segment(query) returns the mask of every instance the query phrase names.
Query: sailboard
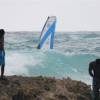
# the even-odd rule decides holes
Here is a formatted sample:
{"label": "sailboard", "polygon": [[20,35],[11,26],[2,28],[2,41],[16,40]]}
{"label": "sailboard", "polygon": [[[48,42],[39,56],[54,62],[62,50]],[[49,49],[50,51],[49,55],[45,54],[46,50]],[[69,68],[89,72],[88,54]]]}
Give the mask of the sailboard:
{"label": "sailboard", "polygon": [[52,16],[48,17],[41,32],[39,39],[39,43],[38,44],[37,49],[41,49],[43,46],[48,37],[51,35],[50,40],[50,49],[53,49],[54,45],[54,37],[56,25],[56,16]]}

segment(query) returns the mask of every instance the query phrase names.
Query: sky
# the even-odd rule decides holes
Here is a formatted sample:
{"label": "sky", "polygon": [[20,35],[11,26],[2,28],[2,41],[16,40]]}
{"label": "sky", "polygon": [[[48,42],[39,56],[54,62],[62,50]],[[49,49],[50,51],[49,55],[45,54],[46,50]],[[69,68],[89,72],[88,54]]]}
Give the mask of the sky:
{"label": "sky", "polygon": [[3,28],[8,31],[41,31],[44,24],[48,16],[56,16],[57,18],[56,32],[57,31],[100,31],[100,0],[0,0],[0,28]]}

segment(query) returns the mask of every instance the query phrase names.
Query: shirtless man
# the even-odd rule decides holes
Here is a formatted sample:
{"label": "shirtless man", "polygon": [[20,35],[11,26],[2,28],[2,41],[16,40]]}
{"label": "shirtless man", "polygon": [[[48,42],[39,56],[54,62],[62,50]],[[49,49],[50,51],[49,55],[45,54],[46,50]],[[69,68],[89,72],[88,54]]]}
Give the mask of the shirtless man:
{"label": "shirtless man", "polygon": [[4,79],[4,74],[5,62],[5,56],[4,43],[4,37],[5,31],[2,29],[0,29],[0,59],[1,71],[1,79]]}
{"label": "shirtless man", "polygon": [[90,62],[89,67],[89,73],[90,75],[93,79],[93,100],[99,100],[99,95],[100,91],[99,93],[100,87],[100,59],[96,59],[95,61]]}

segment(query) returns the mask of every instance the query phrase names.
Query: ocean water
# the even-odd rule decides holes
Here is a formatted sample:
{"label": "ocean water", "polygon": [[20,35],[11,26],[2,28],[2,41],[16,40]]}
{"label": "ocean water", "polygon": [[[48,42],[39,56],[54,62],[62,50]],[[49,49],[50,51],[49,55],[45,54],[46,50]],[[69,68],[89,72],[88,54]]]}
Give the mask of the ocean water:
{"label": "ocean water", "polygon": [[40,50],[36,49],[37,44],[38,44],[40,33],[38,32],[7,32],[5,35],[5,45],[6,57],[6,61],[5,74],[8,75],[14,75],[33,76],[40,76],[38,75],[54,77],[59,78],[64,78],[71,77],[72,79],[79,80],[83,81],[90,84],[91,83],[91,79],[88,73],[88,67],[89,63],[97,58],[100,58],[100,32],[59,32],[55,34],[55,40],[54,49],[52,50],[49,49],[49,38],[43,48],[43,49]]}

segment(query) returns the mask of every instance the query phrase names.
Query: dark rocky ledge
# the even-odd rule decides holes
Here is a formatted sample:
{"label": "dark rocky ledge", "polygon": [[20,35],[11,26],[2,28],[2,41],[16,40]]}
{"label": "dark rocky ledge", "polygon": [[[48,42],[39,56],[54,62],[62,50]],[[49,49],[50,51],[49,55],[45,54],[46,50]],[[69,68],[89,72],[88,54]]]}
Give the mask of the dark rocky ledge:
{"label": "dark rocky ledge", "polygon": [[82,82],[78,81],[72,80],[70,78],[59,80],[61,79],[57,79],[48,77],[41,77],[43,76],[35,77],[30,77],[14,76],[8,76],[7,79],[9,80],[0,80],[0,100],[91,100],[91,91],[90,86],[89,86]]}

